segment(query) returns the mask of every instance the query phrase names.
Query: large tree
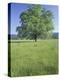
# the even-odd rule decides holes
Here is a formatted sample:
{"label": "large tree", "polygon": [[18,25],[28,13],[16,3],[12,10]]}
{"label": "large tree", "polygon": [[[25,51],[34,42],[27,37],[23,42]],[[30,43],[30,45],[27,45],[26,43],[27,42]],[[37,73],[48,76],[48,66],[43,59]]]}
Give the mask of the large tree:
{"label": "large tree", "polygon": [[53,16],[51,11],[45,9],[40,5],[31,5],[30,7],[21,13],[19,19],[20,17],[20,22],[21,26],[18,26],[16,30],[17,32],[18,30],[18,36],[21,37],[30,38],[35,40],[36,42],[38,37],[43,38],[47,38],[49,34],[49,38],[50,36],[50,34],[53,28]]}

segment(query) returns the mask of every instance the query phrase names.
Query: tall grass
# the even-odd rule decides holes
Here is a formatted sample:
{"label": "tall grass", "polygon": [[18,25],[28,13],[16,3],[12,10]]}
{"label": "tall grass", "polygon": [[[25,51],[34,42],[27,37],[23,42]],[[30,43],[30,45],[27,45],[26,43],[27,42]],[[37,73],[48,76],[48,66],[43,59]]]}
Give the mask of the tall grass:
{"label": "tall grass", "polygon": [[58,72],[58,42],[59,41],[55,40],[51,39],[53,40],[38,40],[37,42],[31,41],[23,41],[17,42],[19,41],[15,42],[14,41],[8,44],[11,45],[11,57],[10,55],[11,59],[11,76],[23,76],[38,75],[44,75],[53,74],[57,74]]}

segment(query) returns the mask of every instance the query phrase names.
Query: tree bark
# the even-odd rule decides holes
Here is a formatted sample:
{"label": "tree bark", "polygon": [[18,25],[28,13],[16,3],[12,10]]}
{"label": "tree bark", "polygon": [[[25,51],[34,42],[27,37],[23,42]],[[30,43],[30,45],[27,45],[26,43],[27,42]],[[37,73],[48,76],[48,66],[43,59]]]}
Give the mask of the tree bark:
{"label": "tree bark", "polygon": [[36,43],[37,41],[37,34],[35,34],[35,39],[34,37]]}

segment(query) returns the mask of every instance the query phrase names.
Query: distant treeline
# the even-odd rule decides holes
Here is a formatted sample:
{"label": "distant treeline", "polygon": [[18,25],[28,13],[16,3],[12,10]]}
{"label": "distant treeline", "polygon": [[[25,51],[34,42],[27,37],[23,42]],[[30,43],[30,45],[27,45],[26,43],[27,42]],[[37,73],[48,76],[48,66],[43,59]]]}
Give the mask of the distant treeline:
{"label": "distant treeline", "polygon": [[53,33],[52,38],[57,39],[58,39],[59,35],[57,32],[55,33]]}
{"label": "distant treeline", "polygon": [[14,34],[10,35],[9,33],[8,35],[8,40],[12,39],[13,40],[17,40],[18,38],[18,36]]}
{"label": "distant treeline", "polygon": [[[16,40],[20,38],[18,36],[14,34],[12,35],[8,34],[8,40],[13,39],[11,40]],[[56,32],[52,34],[52,38],[54,39],[58,39],[58,35],[60,35]]]}

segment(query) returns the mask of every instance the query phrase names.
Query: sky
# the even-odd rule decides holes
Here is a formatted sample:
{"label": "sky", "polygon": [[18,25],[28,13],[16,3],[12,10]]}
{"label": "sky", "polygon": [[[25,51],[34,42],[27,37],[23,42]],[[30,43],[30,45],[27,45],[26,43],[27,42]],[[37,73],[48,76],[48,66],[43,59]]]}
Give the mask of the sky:
{"label": "sky", "polygon": [[[10,14],[10,17],[8,15],[8,19],[9,18],[11,18],[10,23],[10,28],[8,29],[11,29],[10,32],[7,33],[13,34],[17,34],[16,29],[16,27],[21,25],[19,21],[20,21],[19,17],[22,12],[28,8],[28,6],[32,5],[30,4],[28,4],[24,3],[26,4],[22,3],[13,3],[9,4],[11,5],[11,12],[10,10],[8,14]],[[54,5],[40,5],[47,10],[49,10],[53,13],[54,17],[53,21],[54,23],[54,28],[53,32],[58,32],[58,6]],[[8,9],[9,9],[9,8],[8,7]]]}

